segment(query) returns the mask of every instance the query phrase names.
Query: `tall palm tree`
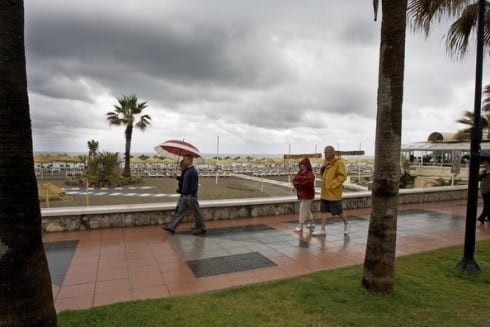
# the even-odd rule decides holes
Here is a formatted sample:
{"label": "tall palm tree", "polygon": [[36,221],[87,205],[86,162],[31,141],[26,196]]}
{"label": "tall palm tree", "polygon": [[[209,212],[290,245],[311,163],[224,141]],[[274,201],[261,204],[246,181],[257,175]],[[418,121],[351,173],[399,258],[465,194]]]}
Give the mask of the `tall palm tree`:
{"label": "tall palm tree", "polygon": [[[394,282],[394,268],[396,244],[396,232],[399,196],[401,141],[402,109],[403,93],[407,0],[382,0],[382,16],[377,99],[377,118],[375,148],[375,160],[373,178],[372,203],[362,282],[363,286],[374,293],[388,293],[393,290]],[[378,1],[374,0],[375,14],[377,11]]]}
{"label": "tall palm tree", "polygon": [[24,6],[22,0],[4,0],[0,7],[0,162],[0,326],[56,326],[57,318],[53,303],[52,286],[46,257],[42,242],[41,217],[36,179],[34,169],[32,136],[27,89],[24,32]]}
{"label": "tall palm tree", "polygon": [[[438,22],[445,16],[456,18],[445,37],[447,51],[452,57],[461,58],[466,54],[468,44],[472,32],[476,30],[476,26],[478,19],[478,9],[479,5],[477,0],[409,0],[408,13],[413,28],[422,30],[426,36],[430,33],[430,29],[433,22]],[[486,1],[485,12],[486,12],[484,26],[484,44],[490,47],[490,2]]]}
{"label": "tall palm tree", "polygon": [[107,120],[109,121],[109,125],[126,125],[125,134],[125,150],[124,161],[125,159],[123,174],[124,177],[131,177],[130,164],[130,154],[132,135],[134,127],[135,127],[143,131],[150,125],[151,117],[147,115],[141,115],[139,121],[135,122],[136,118],[135,116],[141,114],[143,110],[147,107],[147,102],[142,102],[138,103],[138,98],[134,95],[130,96],[123,96],[117,99],[119,104],[114,106],[115,110],[107,113]]}

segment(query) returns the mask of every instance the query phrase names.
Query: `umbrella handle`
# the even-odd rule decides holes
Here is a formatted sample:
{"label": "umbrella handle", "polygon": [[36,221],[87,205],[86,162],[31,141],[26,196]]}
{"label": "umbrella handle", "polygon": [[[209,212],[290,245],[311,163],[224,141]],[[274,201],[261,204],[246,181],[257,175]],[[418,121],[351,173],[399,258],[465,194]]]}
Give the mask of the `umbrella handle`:
{"label": "umbrella handle", "polygon": [[173,177],[176,178],[178,176],[177,171],[177,169],[180,169],[180,156],[177,157],[177,162],[174,170],[174,174]]}

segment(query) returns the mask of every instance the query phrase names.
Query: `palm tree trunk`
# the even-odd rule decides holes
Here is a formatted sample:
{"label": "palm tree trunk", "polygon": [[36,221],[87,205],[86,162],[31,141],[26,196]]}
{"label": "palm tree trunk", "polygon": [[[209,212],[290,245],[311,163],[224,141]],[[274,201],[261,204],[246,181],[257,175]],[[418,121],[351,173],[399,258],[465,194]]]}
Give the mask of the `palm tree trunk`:
{"label": "palm tree trunk", "polygon": [[34,169],[32,140],[27,89],[24,38],[24,11],[23,0],[5,0],[0,7],[0,175],[0,326],[56,326],[56,314],[53,303],[52,288],[47,262],[42,242],[41,220],[36,179]]}
{"label": "palm tree trunk", "polygon": [[128,124],[125,131],[125,136],[126,140],[125,145],[125,154],[124,158],[125,160],[123,173],[123,177],[129,177],[131,176],[130,163],[130,154],[131,148],[132,132],[133,128],[132,124]]}
{"label": "palm tree trunk", "polygon": [[396,245],[396,233],[399,193],[402,108],[403,92],[406,18],[407,0],[392,1],[382,0],[382,18],[377,108],[377,120],[375,150],[375,162],[372,195],[372,210],[370,220],[362,283],[369,291],[387,293],[393,291],[394,277],[394,265]]}

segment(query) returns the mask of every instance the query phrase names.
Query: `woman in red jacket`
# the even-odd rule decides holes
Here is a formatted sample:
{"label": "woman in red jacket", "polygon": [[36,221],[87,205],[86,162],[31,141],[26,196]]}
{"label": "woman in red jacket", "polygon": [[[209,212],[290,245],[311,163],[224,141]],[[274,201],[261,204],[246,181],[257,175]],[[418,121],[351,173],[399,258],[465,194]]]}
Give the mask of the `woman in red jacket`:
{"label": "woman in red jacket", "polygon": [[311,210],[311,204],[314,198],[315,192],[315,177],[310,160],[307,158],[305,158],[300,161],[299,166],[299,171],[295,176],[293,180],[293,185],[297,192],[297,196],[299,200],[299,224],[295,231],[298,232],[302,232],[304,224],[307,220],[311,223],[306,226],[313,229],[315,225],[313,217]]}

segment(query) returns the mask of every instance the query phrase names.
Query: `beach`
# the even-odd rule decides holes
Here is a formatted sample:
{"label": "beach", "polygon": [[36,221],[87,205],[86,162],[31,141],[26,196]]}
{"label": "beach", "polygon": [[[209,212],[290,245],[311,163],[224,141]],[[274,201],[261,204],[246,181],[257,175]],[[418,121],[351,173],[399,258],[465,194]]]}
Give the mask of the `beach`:
{"label": "beach", "polygon": [[[38,178],[38,184],[50,183],[65,189],[65,193],[60,200],[50,200],[49,204],[45,201],[40,202],[41,208],[52,207],[71,207],[84,206],[88,205],[92,206],[126,204],[156,203],[167,202],[176,202],[178,195],[176,192],[177,187],[177,183],[176,179],[169,177],[165,177],[143,178],[143,182],[139,184],[120,188],[94,189],[86,192],[84,188],[76,188],[65,185],[63,174],[53,175],[45,174],[42,179]],[[217,184],[215,177],[200,177],[199,200],[205,200],[243,198],[267,197],[295,195],[296,194],[291,188],[234,177],[219,177]],[[269,177],[275,180],[288,181],[288,176],[275,176]]]}

